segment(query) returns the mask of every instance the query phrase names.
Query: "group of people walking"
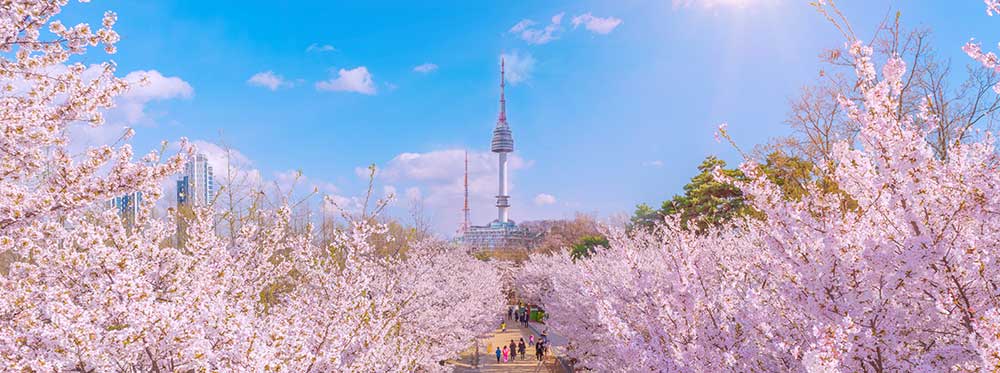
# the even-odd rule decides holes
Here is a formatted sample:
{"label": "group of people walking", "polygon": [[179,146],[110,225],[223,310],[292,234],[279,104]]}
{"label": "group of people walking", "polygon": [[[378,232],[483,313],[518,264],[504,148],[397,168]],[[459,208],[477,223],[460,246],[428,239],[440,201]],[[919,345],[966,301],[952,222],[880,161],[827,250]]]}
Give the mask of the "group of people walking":
{"label": "group of people walking", "polygon": [[497,359],[497,363],[505,363],[515,361],[520,355],[520,360],[526,360],[526,353],[528,345],[534,346],[535,352],[536,360],[542,361],[544,357],[546,348],[545,335],[543,334],[542,338],[535,344],[534,335],[529,336],[529,341],[527,345],[522,337],[516,342],[512,339],[510,340],[510,344],[502,347],[496,347],[495,354]]}
{"label": "group of people walking", "polygon": [[[546,352],[548,338],[544,331],[538,341],[535,340],[534,334],[529,335],[527,345],[523,337],[516,341],[511,339],[509,345],[500,346],[496,348],[495,352],[497,363],[505,363],[515,361],[520,355],[520,360],[526,360],[526,354],[529,347],[533,347],[537,361],[542,361]],[[508,308],[507,317],[508,320],[516,320],[524,327],[529,327],[529,320],[531,311],[530,306],[524,307],[516,307],[512,306]],[[506,320],[501,323],[501,329],[506,332]]]}
{"label": "group of people walking", "polygon": [[508,308],[507,318],[510,320],[515,320],[520,323],[524,328],[529,326],[530,315],[531,311],[530,306],[525,307],[521,307],[515,308],[513,305]]}

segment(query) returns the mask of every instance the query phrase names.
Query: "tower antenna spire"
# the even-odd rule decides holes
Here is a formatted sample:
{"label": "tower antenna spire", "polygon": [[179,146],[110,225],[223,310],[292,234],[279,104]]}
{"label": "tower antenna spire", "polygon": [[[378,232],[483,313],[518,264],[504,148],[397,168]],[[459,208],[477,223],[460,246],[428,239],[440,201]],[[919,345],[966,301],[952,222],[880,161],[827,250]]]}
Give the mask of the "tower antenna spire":
{"label": "tower antenna spire", "polygon": [[501,90],[500,95],[500,110],[498,120],[502,122],[506,122],[505,99],[505,61],[503,56],[501,56],[501,77],[500,86]]}

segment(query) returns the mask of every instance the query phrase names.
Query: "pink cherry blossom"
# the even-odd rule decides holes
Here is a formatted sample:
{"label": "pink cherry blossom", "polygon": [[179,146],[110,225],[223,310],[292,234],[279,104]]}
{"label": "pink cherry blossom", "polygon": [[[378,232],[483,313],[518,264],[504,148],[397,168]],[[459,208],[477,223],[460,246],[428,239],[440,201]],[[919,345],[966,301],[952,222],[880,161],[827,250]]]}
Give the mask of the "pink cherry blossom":
{"label": "pink cherry blossom", "polygon": [[[949,144],[947,159],[938,158],[927,142],[927,131],[898,110],[906,64],[890,55],[879,73],[870,46],[852,39],[847,44],[857,75],[860,99],[839,99],[860,132],[854,143],[838,143],[831,163],[818,165],[821,174],[829,175],[840,190],[828,193],[813,184],[801,199],[788,199],[753,160],[741,164],[746,180],[726,180],[740,188],[759,215],[699,234],[682,230],[672,216],[652,231],[627,232],[609,228],[610,247],[598,250],[592,257],[574,262],[567,254],[534,255],[518,276],[518,291],[547,310],[552,331],[569,339],[565,353],[579,362],[577,366],[602,371],[851,371],[991,371],[997,368],[998,288],[1000,249],[1000,163],[992,133],[984,131],[982,138]],[[970,43],[965,51],[989,68],[995,68],[996,58]],[[927,121],[938,120],[925,112],[914,114]]]}
{"label": "pink cherry blossom", "polygon": [[[980,63],[985,67],[992,70],[997,73],[1000,73],[1000,60],[995,53],[991,52],[983,53],[981,45],[977,43],[975,43],[973,39],[961,48],[968,56]],[[987,7],[987,12],[989,16],[993,16],[995,13],[1000,15],[1000,0],[984,0]],[[999,83],[993,87],[994,91],[1000,94],[1000,83]]]}
{"label": "pink cherry blossom", "polygon": [[987,13],[989,16],[993,16],[995,14],[1000,14],[1000,0],[984,0],[985,3],[987,7]]}
{"label": "pink cherry blossom", "polygon": [[[181,170],[194,149],[181,139],[178,154],[148,153],[135,162],[131,145],[95,147],[73,157],[66,128],[78,124],[102,125],[101,114],[130,86],[116,75],[113,62],[85,66],[68,60],[100,44],[106,53],[115,53],[115,13],[106,12],[96,32],[87,23],[68,27],[55,18],[66,0],[25,0],[4,4],[0,23],[0,88],[8,92],[0,98],[0,250],[6,265],[0,275],[0,365],[3,371],[57,372],[62,371],[214,371],[227,372],[440,371],[449,369],[439,362],[454,357],[493,327],[503,303],[499,268],[437,241],[419,242],[403,255],[387,257],[376,252],[373,237],[384,233],[385,227],[364,218],[336,232],[333,244],[320,246],[311,227],[292,229],[290,208],[283,204],[274,209],[253,208],[240,214],[236,228],[222,236],[216,229],[217,221],[228,217],[206,205],[191,209],[190,216],[172,211],[162,220],[152,217],[152,206],[161,195],[160,182]],[[131,192],[143,192],[143,202],[136,217],[127,223],[114,211],[103,208],[109,198]],[[121,140],[126,141],[135,133],[129,128]],[[42,39],[42,28],[51,33],[51,39]],[[178,226],[186,239],[178,245]]]}

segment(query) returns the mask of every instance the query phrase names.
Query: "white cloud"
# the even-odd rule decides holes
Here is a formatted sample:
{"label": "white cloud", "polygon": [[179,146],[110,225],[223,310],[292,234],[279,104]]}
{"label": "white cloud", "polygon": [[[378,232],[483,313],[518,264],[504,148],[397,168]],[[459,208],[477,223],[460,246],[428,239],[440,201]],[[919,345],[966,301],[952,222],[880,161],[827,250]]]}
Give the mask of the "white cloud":
{"label": "white cloud", "polygon": [[658,168],[662,167],[665,163],[661,160],[653,160],[651,161],[643,162],[643,166]]}
{"label": "white cloud", "polygon": [[398,197],[398,193],[396,187],[392,185],[387,185],[383,187],[383,197],[386,198],[396,198]]}
{"label": "white cloud", "polygon": [[523,31],[536,24],[537,23],[533,21],[528,19],[523,19],[509,29],[508,32],[513,33],[519,33]]}
{"label": "white cloud", "polygon": [[[96,128],[88,125],[74,126],[70,128],[70,136],[74,141],[74,147],[79,146],[83,147],[110,144],[115,142],[125,132],[127,127],[156,125],[155,116],[147,111],[152,102],[176,99],[187,99],[193,97],[194,91],[189,83],[178,77],[168,77],[155,70],[141,71],[132,71],[123,78],[130,84],[130,89],[115,99],[115,107],[104,111],[105,124]],[[99,76],[102,69],[101,65],[90,65],[83,75],[86,78],[95,79]],[[54,74],[67,67],[61,65],[52,67]]]}
{"label": "white cloud", "polygon": [[405,194],[407,199],[411,201],[415,201],[422,200],[422,193],[420,188],[418,187],[411,187],[406,189]]}
{"label": "white cloud", "polygon": [[190,84],[178,77],[166,77],[156,70],[135,71],[126,75],[123,79],[131,84],[130,90],[118,98],[116,107],[114,111],[124,114],[125,124],[134,125],[148,118],[144,109],[146,104],[152,101],[159,101],[177,98],[191,98],[193,94],[193,89]]}
{"label": "white cloud", "polygon": [[[434,220],[434,228],[439,232],[453,232],[460,222],[464,196],[464,171],[465,149],[450,149],[420,153],[401,153],[389,161],[378,173],[378,180],[405,191],[405,197],[409,200],[421,200],[428,213],[439,218]],[[497,162],[495,154],[488,152],[469,152],[469,195],[474,223],[483,224],[494,218],[496,211],[494,207],[497,184]],[[509,170],[514,171],[528,167],[532,164],[513,153],[509,159]],[[522,207],[531,205],[531,201],[519,200],[515,196],[512,202],[515,212]],[[360,177],[367,178],[367,169],[359,166],[356,170]],[[516,173],[512,173],[511,189],[516,191]]]}
{"label": "white cloud", "polygon": [[522,82],[529,80],[534,69],[535,59],[528,53],[520,54],[517,50],[510,53],[505,53],[500,56],[504,59],[506,66],[506,78],[509,83],[516,85]]}
{"label": "white cloud", "polygon": [[133,99],[139,99],[147,101],[169,99],[178,97],[185,98],[189,98],[193,96],[193,89],[190,84],[178,77],[166,77],[156,70],[150,70],[146,71],[133,71],[126,75],[124,79],[133,84],[132,88],[122,97]]}
{"label": "white cloud", "polygon": [[316,180],[313,183],[319,193],[330,195],[339,192],[339,188],[334,184],[328,182]]}
{"label": "white cloud", "polygon": [[346,209],[349,212],[356,209],[360,202],[355,198],[351,198],[343,196],[330,194],[326,195],[322,206],[324,213],[331,215],[341,212]]}
{"label": "white cloud", "polygon": [[240,184],[247,187],[260,188],[263,181],[261,173],[250,159],[238,150],[202,140],[191,141],[195,147],[197,152],[205,155],[213,169],[214,178],[219,185],[234,184]]}
{"label": "white cloud", "polygon": [[254,86],[264,87],[272,91],[275,91],[280,88],[294,86],[293,82],[286,80],[281,76],[276,74],[272,71],[268,71],[258,72],[248,79],[247,83]]}
{"label": "white cloud", "polygon": [[[315,192],[317,196],[310,199],[319,202],[319,196],[326,196],[336,201],[341,208],[352,209],[357,205],[356,199],[341,196],[339,188],[327,181],[311,178],[296,169],[275,172],[268,178],[259,170],[250,158],[238,150],[203,140],[191,141],[198,153],[205,155],[213,169],[216,192],[223,190],[233,190],[233,204],[240,206],[251,202],[250,196],[259,191],[265,192],[268,197],[281,199],[287,197],[295,201]],[[176,187],[175,176],[165,180],[165,196],[172,196]],[[228,199],[230,194],[222,191],[216,199],[221,206],[226,206],[230,203]],[[165,202],[172,206],[174,200],[169,198]],[[324,210],[329,206],[323,206]]]}
{"label": "white cloud", "polygon": [[306,52],[333,52],[338,50],[331,45],[327,44],[322,44],[313,43],[307,47]]}
{"label": "white cloud", "polygon": [[355,92],[370,95],[375,95],[376,89],[372,76],[364,65],[350,70],[342,69],[338,70],[338,77],[323,81],[317,82],[315,85],[316,89],[322,91],[336,91]]}
{"label": "white cloud", "polygon": [[413,71],[426,74],[434,71],[438,69],[438,65],[431,63],[424,63],[413,68]]}
{"label": "white cloud", "polygon": [[[389,181],[407,180],[437,182],[450,181],[464,172],[464,161],[465,151],[460,149],[453,149],[419,153],[401,153],[389,161],[379,172],[379,177]],[[490,173],[495,172],[497,167],[493,153],[483,152],[470,152],[470,178],[473,174]],[[509,159],[509,166],[511,170],[520,169],[527,166],[526,162],[517,155],[511,155]],[[355,172],[366,179],[368,172],[367,168],[358,167]]]}
{"label": "white cloud", "polygon": [[550,194],[542,193],[537,195],[534,199],[534,203],[538,206],[551,205],[556,203],[556,198]]}
{"label": "white cloud", "polygon": [[556,24],[560,24],[562,19],[565,14],[565,12],[561,12],[551,17],[551,23]]}
{"label": "white cloud", "polygon": [[[368,168],[367,166],[363,167],[358,166],[360,167],[355,167],[354,171],[357,176],[361,179],[366,180],[370,177],[371,172]],[[376,168],[376,175],[378,175],[380,170]]]}
{"label": "white cloud", "polygon": [[600,34],[607,34],[611,32],[621,24],[623,20],[613,17],[609,17],[603,18],[594,16],[589,12],[585,14],[576,16],[572,18],[572,22],[574,29],[583,24],[588,31]]}
{"label": "white cloud", "polygon": [[529,19],[523,19],[508,30],[509,33],[518,34],[521,39],[532,44],[545,44],[554,40],[558,39],[557,33],[562,30],[560,24],[565,13],[561,12],[551,17],[551,23],[542,28],[534,28],[535,22]]}
{"label": "white cloud", "polygon": [[672,0],[673,9],[699,7],[706,9],[711,9],[723,7],[731,7],[741,9],[748,7],[752,5],[757,6],[761,5],[778,3],[781,0]]}

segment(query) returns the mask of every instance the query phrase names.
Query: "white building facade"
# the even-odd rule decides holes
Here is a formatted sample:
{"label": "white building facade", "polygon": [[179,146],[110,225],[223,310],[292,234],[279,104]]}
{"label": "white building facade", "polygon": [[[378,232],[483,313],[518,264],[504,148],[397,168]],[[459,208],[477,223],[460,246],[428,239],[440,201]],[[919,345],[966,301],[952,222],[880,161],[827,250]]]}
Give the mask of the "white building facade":
{"label": "white building facade", "polygon": [[201,153],[197,153],[194,158],[187,163],[183,174],[177,181],[177,205],[184,205],[190,204],[192,205],[201,206],[209,204],[214,196],[214,179],[213,168],[209,163],[206,155]]}

